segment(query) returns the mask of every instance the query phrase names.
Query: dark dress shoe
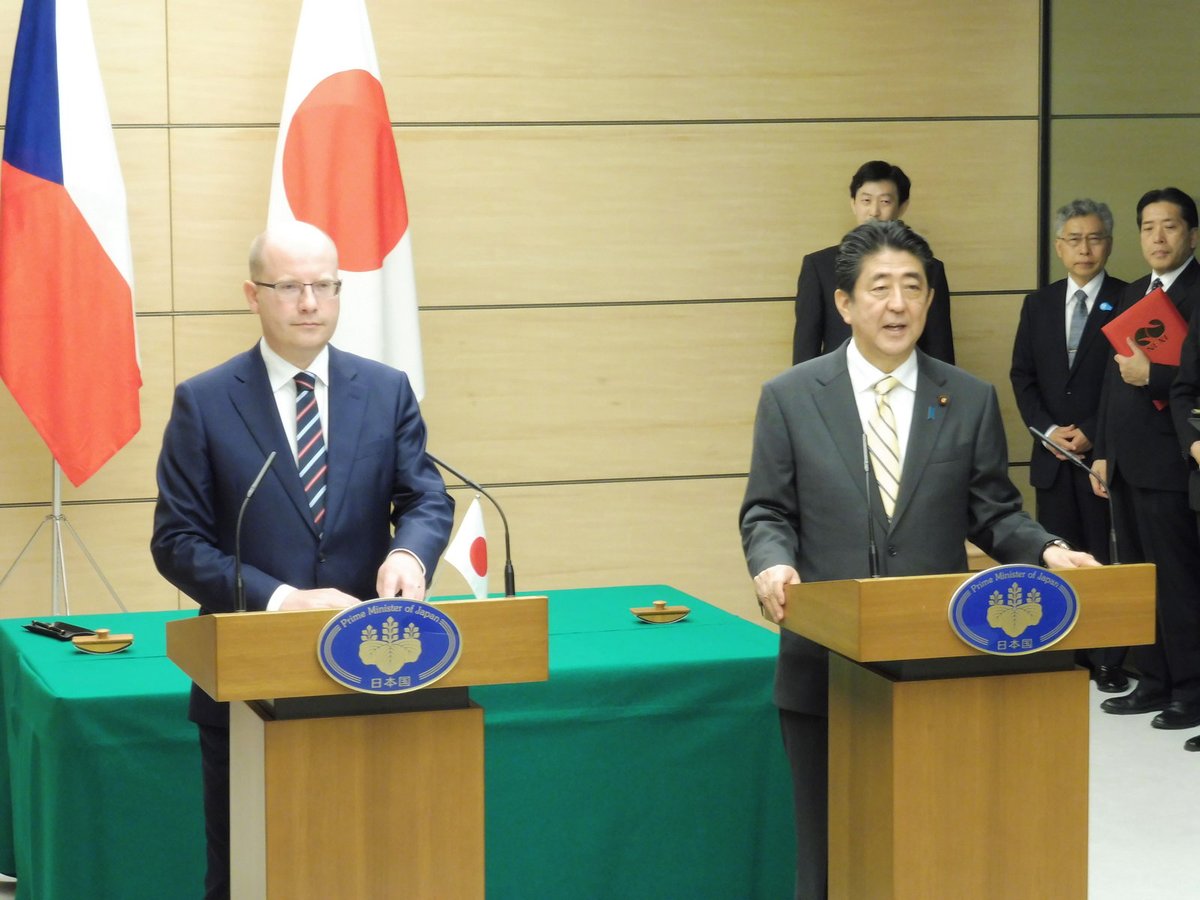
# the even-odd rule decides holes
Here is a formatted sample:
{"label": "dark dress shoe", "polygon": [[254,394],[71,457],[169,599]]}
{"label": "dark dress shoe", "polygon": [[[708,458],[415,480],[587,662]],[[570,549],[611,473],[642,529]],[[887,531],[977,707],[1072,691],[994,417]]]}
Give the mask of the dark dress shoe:
{"label": "dark dress shoe", "polygon": [[1100,665],[1096,668],[1093,674],[1093,678],[1099,691],[1107,693],[1120,693],[1126,691],[1129,687],[1129,680],[1126,674],[1120,667]]}
{"label": "dark dress shoe", "polygon": [[1107,713],[1121,715],[1140,714],[1162,710],[1167,707],[1170,698],[1165,695],[1143,693],[1139,688],[1124,696],[1112,698],[1103,701],[1100,708]]}
{"label": "dark dress shoe", "polygon": [[1200,702],[1171,701],[1159,715],[1155,716],[1151,723],[1154,728],[1163,729],[1177,729],[1190,728],[1200,724]]}
{"label": "dark dress shoe", "polygon": [[1184,750],[1196,752],[1200,751],[1200,735],[1191,738],[1184,743]]}

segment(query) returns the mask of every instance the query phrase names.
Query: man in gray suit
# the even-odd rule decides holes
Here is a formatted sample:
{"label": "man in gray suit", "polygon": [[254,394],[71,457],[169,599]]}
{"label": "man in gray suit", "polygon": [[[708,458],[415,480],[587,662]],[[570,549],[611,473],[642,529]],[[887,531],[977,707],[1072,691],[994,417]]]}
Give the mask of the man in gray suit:
{"label": "man in gray suit", "polygon": [[[866,222],[844,237],[838,254],[836,304],[852,335],[837,351],[794,367],[765,384],[758,407],[749,479],[740,518],[744,550],[763,615],[776,624],[784,617],[787,584],[869,576],[867,511],[869,507],[880,542],[880,575],[899,576],[967,571],[966,539],[999,560],[1068,567],[1100,565],[1090,554],[1074,551],[1022,512],[1020,493],[1008,478],[1006,444],[996,393],[991,385],[916,349],[932,296],[929,281],[934,259],[926,241],[899,221]],[[797,899],[826,896],[827,651],[810,641],[783,630],[774,692],[793,776],[797,835]],[[864,447],[871,445],[870,498],[864,473]]]}

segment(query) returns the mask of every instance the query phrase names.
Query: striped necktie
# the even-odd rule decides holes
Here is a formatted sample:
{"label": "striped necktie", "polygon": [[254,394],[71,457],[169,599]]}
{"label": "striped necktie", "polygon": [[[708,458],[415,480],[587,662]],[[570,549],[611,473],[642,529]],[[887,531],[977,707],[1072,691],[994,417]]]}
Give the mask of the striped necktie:
{"label": "striped necktie", "polygon": [[895,377],[888,375],[872,386],[876,396],[875,412],[868,421],[868,448],[885,513],[890,520],[894,513],[901,472],[898,435],[894,413],[887,399],[887,395],[899,382]]}
{"label": "striped necktie", "polygon": [[1149,287],[1147,293],[1148,294],[1152,293],[1159,289],[1163,287],[1163,283],[1161,279],[1157,277],[1155,277]]}
{"label": "striped necktie", "polygon": [[296,385],[297,443],[297,465],[314,523],[322,533],[325,510],[326,475],[327,466],[326,449],[315,391],[316,377],[310,372],[300,372],[293,377]]}

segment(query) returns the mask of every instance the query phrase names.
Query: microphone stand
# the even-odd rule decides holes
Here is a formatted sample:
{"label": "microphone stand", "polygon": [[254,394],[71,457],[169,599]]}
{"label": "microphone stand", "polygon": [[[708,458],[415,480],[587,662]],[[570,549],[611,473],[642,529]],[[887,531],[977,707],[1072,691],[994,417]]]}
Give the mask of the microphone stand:
{"label": "microphone stand", "polygon": [[1105,479],[1096,472],[1077,454],[1063,446],[1046,434],[1041,432],[1033,426],[1028,426],[1029,431],[1039,440],[1059,452],[1070,462],[1084,471],[1104,488],[1105,496],[1109,509],[1109,551],[1111,564],[1119,564],[1115,526],[1111,493],[1108,484]]}
{"label": "microphone stand", "polygon": [[504,529],[505,553],[504,578],[506,599],[515,597],[515,575],[512,562],[509,529],[506,517],[500,505],[491,494],[479,484],[426,450],[426,454],[430,460],[456,477],[466,485],[473,488],[488,499],[500,515]]}
{"label": "microphone stand", "polygon": [[872,489],[871,470],[867,436],[864,432],[862,437],[863,457],[868,539],[869,571],[869,578],[879,578],[879,561],[873,519],[873,509],[871,501]]}
{"label": "microphone stand", "polygon": [[250,486],[241,505],[236,522],[235,533],[235,573],[236,595],[236,612],[243,613],[247,611],[242,572],[241,545],[241,535],[243,518],[250,501],[277,455],[277,451],[272,451],[269,455]]}

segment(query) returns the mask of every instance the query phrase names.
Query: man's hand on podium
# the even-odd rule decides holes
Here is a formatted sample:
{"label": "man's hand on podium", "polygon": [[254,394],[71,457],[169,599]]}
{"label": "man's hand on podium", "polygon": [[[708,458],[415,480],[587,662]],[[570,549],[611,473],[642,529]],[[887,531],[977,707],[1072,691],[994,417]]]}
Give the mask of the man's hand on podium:
{"label": "man's hand on podium", "polygon": [[295,590],[285,598],[280,605],[279,610],[334,609],[343,609],[358,603],[358,599],[337,589],[329,588],[307,590]]}
{"label": "man's hand on podium", "polygon": [[1103,565],[1090,554],[1082,551],[1077,551],[1054,545],[1049,545],[1043,551],[1043,562],[1046,568],[1066,568],[1097,567]]}
{"label": "man's hand on podium", "polygon": [[785,587],[791,584],[799,584],[801,580],[795,568],[788,565],[775,565],[757,574],[754,578],[756,594],[760,610],[764,617],[776,624],[780,624],[784,619],[786,602]]}
{"label": "man's hand on podium", "polygon": [[406,550],[400,549],[390,553],[378,570],[376,588],[378,596],[382,598],[401,597],[412,600],[421,601],[425,600],[426,584],[424,568],[415,555]]}

